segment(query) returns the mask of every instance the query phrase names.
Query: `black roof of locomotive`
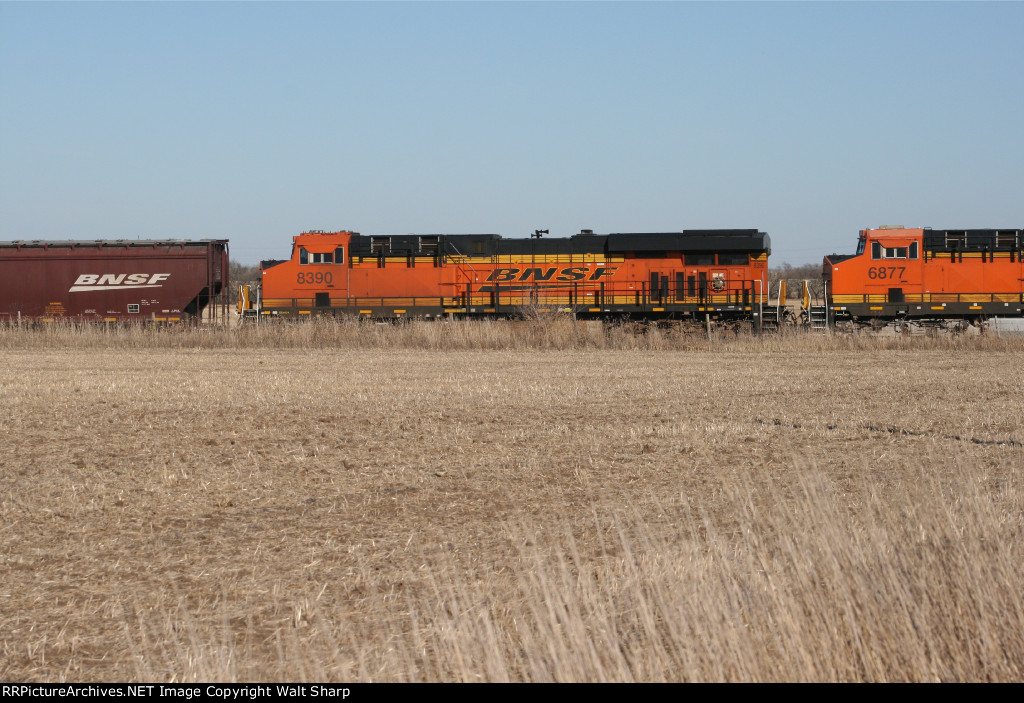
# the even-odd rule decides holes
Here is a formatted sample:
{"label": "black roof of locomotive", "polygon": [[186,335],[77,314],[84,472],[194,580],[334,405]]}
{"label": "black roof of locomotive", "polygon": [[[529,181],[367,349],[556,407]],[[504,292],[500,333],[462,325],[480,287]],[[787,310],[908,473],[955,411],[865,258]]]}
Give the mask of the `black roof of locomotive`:
{"label": "black roof of locomotive", "polygon": [[696,252],[703,251],[726,252],[763,252],[770,253],[770,239],[767,234],[754,229],[731,229],[727,230],[688,230],[672,233],[619,233],[607,235],[608,240],[607,249],[608,253],[629,252],[679,251]]}
{"label": "black roof of locomotive", "polygon": [[753,252],[770,254],[770,239],[768,235],[755,229],[723,229],[719,230],[685,230],[681,232],[627,233],[594,234],[582,233],[568,237],[506,238],[496,234],[443,234],[376,236],[354,235],[352,241],[352,255],[371,254],[373,241],[388,239],[388,251],[392,254],[420,252],[425,239],[436,241],[438,250],[443,254],[470,256],[517,255],[616,254],[632,253],[645,254],[660,252]]}

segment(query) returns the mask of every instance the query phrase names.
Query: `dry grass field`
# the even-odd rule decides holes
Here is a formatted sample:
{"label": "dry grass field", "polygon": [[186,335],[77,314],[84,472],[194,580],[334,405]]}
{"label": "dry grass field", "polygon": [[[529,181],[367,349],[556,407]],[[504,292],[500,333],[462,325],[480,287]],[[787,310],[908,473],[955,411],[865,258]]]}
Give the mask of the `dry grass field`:
{"label": "dry grass field", "polygon": [[1021,681],[1024,677],[1024,340],[1017,338],[683,337],[661,330],[644,335],[558,321],[510,325],[310,325],[282,330],[0,330],[0,681],[317,681]]}

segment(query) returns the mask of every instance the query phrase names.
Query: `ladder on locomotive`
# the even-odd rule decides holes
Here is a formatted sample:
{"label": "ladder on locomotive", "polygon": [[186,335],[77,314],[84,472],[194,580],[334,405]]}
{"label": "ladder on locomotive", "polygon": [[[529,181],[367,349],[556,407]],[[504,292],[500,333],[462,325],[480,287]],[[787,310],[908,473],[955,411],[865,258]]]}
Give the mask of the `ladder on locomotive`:
{"label": "ladder on locomotive", "polygon": [[786,279],[779,280],[778,293],[775,305],[771,301],[771,291],[769,283],[768,302],[761,310],[761,323],[762,329],[771,330],[776,330],[780,329],[786,318]]}
{"label": "ladder on locomotive", "polygon": [[[827,305],[823,305],[814,304],[807,280],[802,281],[801,298],[801,304],[807,326],[810,330],[828,332],[828,310]],[[827,291],[825,297],[827,301]]]}
{"label": "ladder on locomotive", "polygon": [[827,310],[826,306],[822,305],[817,305],[809,307],[809,316],[808,320],[810,329],[814,330],[827,331],[828,327]]}

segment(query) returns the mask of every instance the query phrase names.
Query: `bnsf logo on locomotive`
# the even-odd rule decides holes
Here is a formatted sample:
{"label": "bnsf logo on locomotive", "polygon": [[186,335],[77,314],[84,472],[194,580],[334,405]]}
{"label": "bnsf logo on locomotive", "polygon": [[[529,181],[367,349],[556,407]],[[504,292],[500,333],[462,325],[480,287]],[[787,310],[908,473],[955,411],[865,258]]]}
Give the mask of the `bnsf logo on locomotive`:
{"label": "bnsf logo on locomotive", "polygon": [[171,273],[158,273],[154,274],[142,273],[134,274],[81,274],[69,290],[71,292],[110,290],[162,287],[162,282],[170,277]]}
{"label": "bnsf logo on locomotive", "polygon": [[[499,282],[532,280],[543,281],[553,280],[558,281],[578,281],[585,280],[594,281],[606,277],[612,276],[619,267],[603,267],[595,270],[588,275],[588,269],[584,267],[567,267],[559,270],[556,266],[547,268],[496,268],[486,280]],[[557,270],[558,275],[554,276]]]}

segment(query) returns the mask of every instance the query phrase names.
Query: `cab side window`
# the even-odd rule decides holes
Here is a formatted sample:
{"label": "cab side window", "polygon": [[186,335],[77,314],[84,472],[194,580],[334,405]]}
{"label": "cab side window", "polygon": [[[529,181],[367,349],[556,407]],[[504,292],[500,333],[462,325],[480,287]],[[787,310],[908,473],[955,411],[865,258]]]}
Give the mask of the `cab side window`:
{"label": "cab side window", "polygon": [[871,249],[871,257],[873,260],[896,259],[917,259],[919,255],[919,247],[917,242],[912,242],[909,247],[885,247],[878,241],[872,242]]}
{"label": "cab side window", "polygon": [[299,262],[301,265],[316,264],[344,264],[344,247],[338,247],[332,252],[310,252],[300,246],[299,253]]}

